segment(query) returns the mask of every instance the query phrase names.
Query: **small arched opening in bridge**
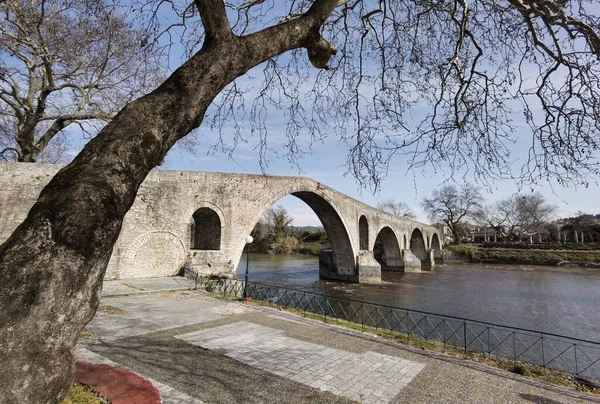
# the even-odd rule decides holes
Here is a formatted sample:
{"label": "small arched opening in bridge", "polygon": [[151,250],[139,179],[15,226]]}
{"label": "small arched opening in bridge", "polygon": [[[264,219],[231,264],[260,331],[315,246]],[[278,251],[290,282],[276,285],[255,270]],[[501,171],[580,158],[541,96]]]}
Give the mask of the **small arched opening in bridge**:
{"label": "small arched opening in bridge", "polygon": [[374,258],[379,262],[382,270],[400,270],[403,265],[402,255],[396,234],[394,232],[390,227],[383,227],[379,232],[377,236],[373,250]]}
{"label": "small arched opening in bridge", "polygon": [[407,242],[407,238],[405,233],[403,236],[403,249],[407,249],[408,247]]}
{"label": "small arched opening in bridge", "polygon": [[367,218],[363,215],[362,215],[359,220],[359,246],[360,250],[368,250],[369,248],[369,234],[368,223]]}
{"label": "small arched opening in bridge", "polygon": [[[319,277],[353,281],[357,280],[354,251],[346,225],[329,200],[313,191],[293,191],[256,212],[254,227],[247,230],[255,239],[249,246],[251,252],[249,269],[250,275],[249,279],[259,281],[299,279],[307,280]],[[244,276],[246,265],[246,257],[243,253],[237,268],[237,276]]]}
{"label": "small arched opening in bridge", "polygon": [[422,232],[418,229],[414,229],[411,236],[410,241],[410,249],[415,256],[423,263],[429,262],[429,259],[425,245],[425,241]]}
{"label": "small arched opening in bridge", "polygon": [[213,209],[206,207],[202,207],[194,212],[191,219],[190,244],[191,249],[200,250],[220,250],[221,246],[221,221],[218,214]]}
{"label": "small arched opening in bridge", "polygon": [[441,260],[443,258],[442,253],[441,245],[437,234],[433,234],[432,238],[431,239],[431,250],[432,248],[434,254],[434,258],[437,260]]}

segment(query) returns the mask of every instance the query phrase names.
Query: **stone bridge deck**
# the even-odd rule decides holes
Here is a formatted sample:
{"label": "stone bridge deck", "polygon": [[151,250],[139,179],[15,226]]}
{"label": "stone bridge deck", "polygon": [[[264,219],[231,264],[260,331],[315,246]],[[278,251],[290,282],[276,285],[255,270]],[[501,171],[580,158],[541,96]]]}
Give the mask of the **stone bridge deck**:
{"label": "stone bridge deck", "polygon": [[[244,240],[267,209],[284,196],[293,195],[310,206],[322,222],[332,244],[332,252],[321,254],[321,277],[348,281],[379,282],[381,269],[418,271],[422,265],[432,265],[441,258],[442,241],[434,227],[383,212],[309,178],[201,172],[153,170],[139,189],[137,198],[125,218],[106,273],[106,279],[124,279],[175,275],[186,265],[203,274],[235,275],[236,267],[245,245]],[[0,163],[0,242],[4,241],[25,217],[43,187],[49,182],[61,166],[20,163]],[[383,254],[379,262],[374,259],[373,250],[377,236],[382,240]]]}

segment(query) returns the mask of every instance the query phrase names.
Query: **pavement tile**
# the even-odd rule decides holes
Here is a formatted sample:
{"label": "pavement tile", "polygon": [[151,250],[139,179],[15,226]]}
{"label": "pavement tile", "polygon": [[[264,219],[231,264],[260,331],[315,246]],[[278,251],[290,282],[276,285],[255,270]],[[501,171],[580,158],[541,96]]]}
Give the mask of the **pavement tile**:
{"label": "pavement tile", "polygon": [[[406,385],[400,381],[407,376],[399,375],[392,379],[394,375],[384,375],[379,369],[387,362],[390,367],[397,366],[403,367],[411,365],[413,378],[425,365],[414,362],[373,352],[367,352],[360,354],[327,347],[288,337],[278,330],[242,321],[210,329],[179,335],[175,338],[212,350],[218,349],[223,354],[245,363],[304,384],[350,398],[360,393],[366,397],[374,393],[376,397],[383,396],[385,383],[392,383],[387,391],[390,398],[399,393]],[[262,355],[252,362],[248,361],[247,352],[260,352]],[[338,387],[350,377],[349,385],[353,385],[355,389],[351,391]],[[257,336],[269,336],[272,343],[266,343]],[[347,369],[357,369],[353,374],[347,373]]]}

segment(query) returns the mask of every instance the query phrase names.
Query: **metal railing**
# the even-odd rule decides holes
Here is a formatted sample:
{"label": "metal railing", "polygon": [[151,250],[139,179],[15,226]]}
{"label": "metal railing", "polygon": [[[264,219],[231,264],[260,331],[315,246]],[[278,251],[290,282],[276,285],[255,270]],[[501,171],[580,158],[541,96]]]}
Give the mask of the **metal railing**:
{"label": "metal railing", "polygon": [[[430,341],[453,347],[467,353],[482,353],[511,360],[530,363],[542,367],[570,372],[576,375],[600,379],[600,343],[576,338],[456,317],[356,300],[334,297],[318,293],[258,283],[249,282],[246,291],[248,297],[257,300],[266,301],[281,307],[291,308],[320,316],[325,322],[332,321],[345,322],[364,331],[366,329],[385,330],[399,337],[397,340],[409,344],[416,341]],[[242,297],[245,285],[243,281],[226,279],[215,279],[200,277],[197,281],[198,287],[210,291]]]}

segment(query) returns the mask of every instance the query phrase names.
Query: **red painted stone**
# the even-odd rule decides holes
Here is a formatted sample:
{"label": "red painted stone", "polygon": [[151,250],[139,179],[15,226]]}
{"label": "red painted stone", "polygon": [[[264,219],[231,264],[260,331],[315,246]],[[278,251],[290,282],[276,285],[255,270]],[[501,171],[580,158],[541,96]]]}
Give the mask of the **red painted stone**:
{"label": "red painted stone", "polygon": [[87,385],[99,392],[105,395],[111,400],[112,404],[161,404],[160,392],[147,380],[130,371],[112,366],[103,364],[95,364],[80,361],[76,363],[76,381]]}

